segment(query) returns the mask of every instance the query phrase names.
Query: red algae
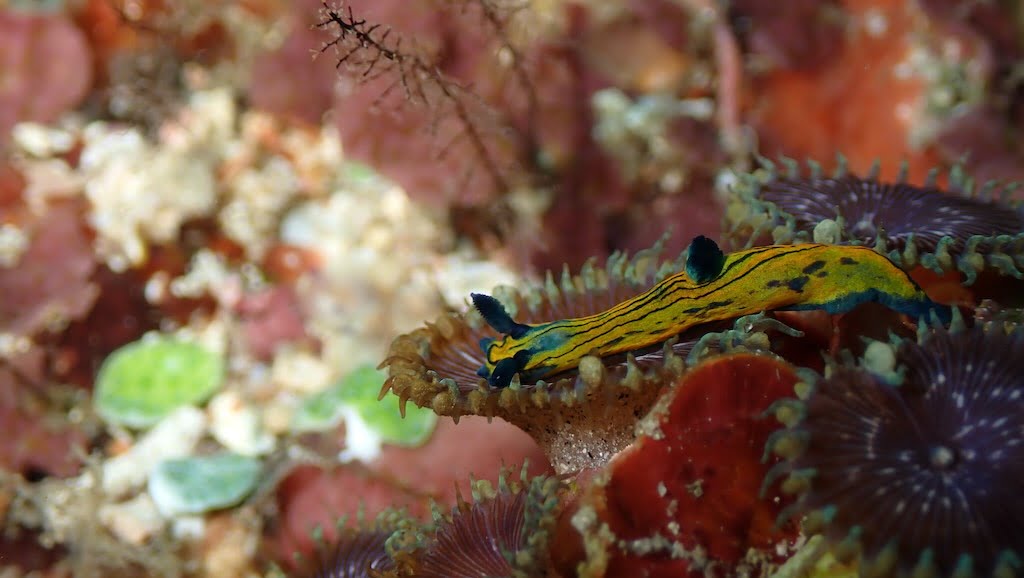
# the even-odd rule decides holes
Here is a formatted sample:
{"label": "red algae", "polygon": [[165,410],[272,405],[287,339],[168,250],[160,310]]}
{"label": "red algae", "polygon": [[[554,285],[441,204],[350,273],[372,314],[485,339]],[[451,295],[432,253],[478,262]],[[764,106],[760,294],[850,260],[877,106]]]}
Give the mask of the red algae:
{"label": "red algae", "polygon": [[[286,17],[291,23],[291,30],[281,46],[257,59],[254,63],[249,82],[248,93],[254,108],[318,125],[323,114],[333,105],[334,63],[326,58],[311,59],[309,55],[320,49],[323,43],[320,32],[310,28],[316,23],[316,12],[320,4],[319,0],[292,2]],[[288,78],[287,83],[280,80],[284,77]]]}
{"label": "red algae", "polygon": [[144,294],[145,278],[134,270],[123,273],[114,273],[104,266],[99,266],[91,279],[98,288],[98,296],[87,316],[70,324],[60,335],[54,337],[53,344],[54,357],[53,364],[54,373],[59,377],[82,388],[91,388],[96,374],[103,360],[116,349],[142,336],[145,332],[157,328],[161,310],[146,301]]}
{"label": "red algae", "polygon": [[[811,70],[776,69],[761,76],[752,83],[749,115],[758,131],[762,154],[821,159],[826,170],[831,172],[836,152],[843,152],[854,171],[867,171],[876,159],[909,161],[908,174],[911,181],[922,180],[940,160],[934,151],[913,146],[911,132],[925,103],[927,83],[920,75],[897,74],[898,67],[909,59],[915,37],[922,29],[923,15],[914,3],[900,0],[843,0],[841,17],[847,25],[845,40],[833,59]],[[886,163],[881,178],[890,179],[896,176],[896,163]]]}
{"label": "red algae", "polygon": [[429,510],[427,497],[405,488],[397,487],[386,479],[355,468],[339,468],[328,472],[309,466],[302,466],[293,471],[277,488],[278,507],[280,511],[280,525],[269,539],[276,558],[290,561],[296,552],[308,557],[316,551],[313,530],[318,527],[322,529],[324,539],[329,542],[336,540],[336,524],[344,517],[353,518],[360,513],[371,519],[390,508],[405,506],[412,515],[425,515]]}
{"label": "red algae", "polygon": [[328,529],[342,516],[353,516],[361,511],[370,519],[390,508],[404,507],[410,516],[423,517],[429,513],[428,500],[447,505],[456,503],[458,493],[471,494],[471,478],[496,482],[503,466],[528,462],[527,473],[532,476],[551,472],[542,451],[526,434],[507,423],[468,416],[455,425],[450,419],[439,422],[430,442],[416,449],[386,446],[380,457],[371,463],[359,466],[348,465],[329,472],[303,466],[288,476],[276,492],[283,519],[281,531],[273,538],[280,553],[288,555],[293,551],[308,553],[312,547],[309,531],[318,524],[325,529],[325,538],[332,538]]}
{"label": "red algae", "polygon": [[612,460],[561,523],[560,536],[569,552],[586,550],[587,561],[562,556],[558,564],[565,575],[598,576],[733,576],[742,571],[762,570],[781,562],[799,534],[793,524],[779,528],[774,523],[788,500],[772,487],[765,497],[761,495],[762,482],[772,463],[762,463],[764,443],[779,426],[763,414],[775,401],[792,396],[798,378],[793,367],[773,357],[748,354],[732,354],[711,359],[685,374],[639,427],[644,434]]}
{"label": "red algae", "polygon": [[[30,479],[52,476],[63,477],[75,475],[79,471],[80,461],[72,453],[72,448],[86,448],[86,434],[61,420],[63,416],[51,413],[47,407],[48,401],[27,386],[22,380],[38,377],[29,373],[33,369],[24,367],[26,357],[38,357],[43,354],[39,348],[35,348],[18,360],[5,360],[6,365],[0,367],[0,422],[8,432],[17,432],[15,436],[6,437],[0,445],[0,472],[18,473]],[[38,359],[36,374],[42,369],[42,359]],[[15,370],[14,363],[22,365]]]}
{"label": "red algae", "polygon": [[[326,41],[342,34],[342,26],[359,27],[374,40],[355,48],[349,42],[337,45],[338,54],[327,51],[324,60],[346,59],[342,66],[352,69],[337,94],[335,117],[347,154],[353,159],[370,164],[404,187],[416,199],[434,205],[482,203],[493,199],[496,194],[507,192],[510,165],[515,164],[519,146],[516,122],[523,105],[521,99],[514,104],[505,100],[514,89],[508,88],[510,70],[492,61],[503,42],[475,2],[446,8],[432,3],[380,2],[346,2],[343,10],[335,13],[338,19],[324,22]],[[549,89],[553,93],[561,84],[553,83]],[[472,85],[472,93],[460,88]]]}
{"label": "red algae", "polygon": [[781,4],[762,0],[740,0],[729,4],[730,19],[753,57],[766,60],[769,65],[792,70],[816,70],[834,57],[840,49],[842,36],[841,9],[837,0],[798,0]]}
{"label": "red algae", "polygon": [[[385,447],[380,457],[371,464],[370,468],[403,484],[414,486],[442,503],[450,504],[455,502],[457,488],[464,493],[470,490],[468,480],[472,477],[497,482],[497,474],[503,466],[524,463],[528,464],[527,472],[531,477],[552,472],[543,452],[533,440],[518,428],[501,420],[488,420],[480,417],[465,416],[456,424],[445,417],[440,420],[430,441],[425,445],[415,449],[393,446]],[[391,399],[381,403],[394,403]]]}

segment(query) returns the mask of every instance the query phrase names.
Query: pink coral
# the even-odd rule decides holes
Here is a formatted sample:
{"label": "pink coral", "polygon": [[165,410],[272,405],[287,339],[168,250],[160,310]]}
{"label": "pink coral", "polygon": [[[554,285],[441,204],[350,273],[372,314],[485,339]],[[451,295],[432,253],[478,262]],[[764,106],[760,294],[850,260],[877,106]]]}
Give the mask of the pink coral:
{"label": "pink coral", "polygon": [[386,479],[375,476],[362,468],[344,467],[327,472],[307,465],[294,470],[279,486],[277,492],[281,521],[276,533],[270,537],[275,558],[290,561],[296,551],[308,556],[314,552],[313,530],[317,527],[323,528],[325,539],[332,541],[336,538],[335,525],[343,517],[353,517],[362,511],[371,519],[389,508],[403,506],[408,508],[410,512],[422,515],[428,511],[426,497],[410,489],[395,486]]}
{"label": "pink coral", "polygon": [[[39,218],[16,204],[6,206],[5,219],[15,222],[28,243],[13,266],[0,266],[0,333],[15,338],[50,338],[46,333],[89,314],[99,291],[91,280],[96,265],[79,208],[70,202],[53,205]],[[16,472],[50,475],[71,475],[77,471],[77,461],[69,455],[69,448],[84,443],[84,435],[61,421],[46,418],[48,400],[34,386],[43,382],[52,361],[44,348],[26,341],[26,350],[18,352],[5,351],[0,369],[0,423],[19,434],[0,445],[0,469]]]}
{"label": "pink coral", "polygon": [[[783,554],[799,535],[794,524],[779,529],[774,522],[788,500],[774,487],[762,497],[761,486],[769,467],[762,459],[764,445],[778,426],[763,414],[775,401],[792,396],[797,379],[795,368],[772,357],[742,353],[716,357],[696,367],[682,377],[644,420],[638,440],[611,460],[603,473],[586,482],[581,500],[564,515],[553,551],[558,553],[558,566],[568,575],[582,563],[588,576],[706,576],[760,575],[765,568],[784,559]],[[588,554],[585,562],[577,557],[583,553],[577,541],[582,539]]]}
{"label": "pink coral", "polygon": [[329,58],[311,58],[310,54],[319,50],[323,43],[322,34],[311,27],[316,21],[316,11],[320,4],[318,0],[305,0],[291,3],[290,10],[286,17],[292,21],[291,30],[281,46],[275,50],[259,57],[253,65],[248,90],[252,107],[284,116],[291,116],[317,125],[324,114],[333,104],[334,64]]}
{"label": "pink coral", "polygon": [[[77,474],[79,461],[71,451],[75,448],[84,449],[86,445],[86,435],[66,422],[60,414],[46,415],[48,401],[37,392],[25,387],[22,379],[35,377],[20,373],[25,368],[14,369],[14,361],[0,367],[0,422],[7,431],[18,433],[12,437],[6,437],[0,445],[0,471],[19,473],[29,478],[52,475],[63,477]],[[35,348],[16,362],[22,365],[34,361],[39,362],[33,370],[38,375],[42,368],[42,350]],[[33,357],[31,361],[24,357]]]}
{"label": "pink coral", "polygon": [[[942,157],[951,162],[964,160],[972,175],[981,183],[990,180],[1009,181],[1024,181],[1024,157],[1021,147],[1022,140],[1021,127],[1013,127],[1006,115],[989,105],[979,105],[963,111],[947,120],[937,135],[936,147]],[[1018,190],[1014,196],[1021,199],[1021,194]]]}
{"label": "pink coral", "polygon": [[0,293],[4,296],[0,303],[0,332],[26,337],[32,337],[45,330],[59,327],[66,322],[81,318],[89,312],[99,292],[90,279],[96,263],[79,209],[71,204],[52,205],[42,217],[23,226],[22,232],[31,240],[15,266],[0,268]]}
{"label": "pink coral", "polygon": [[552,471],[544,454],[526,433],[502,420],[490,421],[483,417],[468,416],[460,419],[458,424],[442,417],[431,440],[420,448],[387,447],[378,460],[370,467],[404,484],[412,485],[445,503],[454,503],[456,482],[463,492],[468,492],[470,475],[494,481],[502,466],[529,462],[530,476]]}
{"label": "pink coral", "polygon": [[285,343],[294,343],[309,339],[305,331],[304,320],[300,310],[301,305],[294,289],[286,286],[276,286],[255,294],[247,295],[238,303],[242,334],[252,354],[259,359],[270,360],[279,346]]}
{"label": "pink coral", "polygon": [[27,121],[49,122],[56,119],[61,114],[79,104],[87,93],[92,83],[89,47],[82,32],[63,15],[33,15],[4,10],[0,14],[0,144],[6,141],[10,129],[18,122]]}

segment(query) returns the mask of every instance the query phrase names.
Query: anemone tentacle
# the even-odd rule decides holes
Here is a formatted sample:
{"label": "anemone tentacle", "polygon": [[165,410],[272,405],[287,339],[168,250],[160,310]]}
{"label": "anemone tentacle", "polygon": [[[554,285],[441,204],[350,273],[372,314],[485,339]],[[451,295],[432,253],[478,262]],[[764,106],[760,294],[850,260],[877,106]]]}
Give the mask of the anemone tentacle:
{"label": "anemone tentacle", "polygon": [[964,274],[966,285],[972,284],[980,272],[988,268],[1016,278],[1024,278],[1024,205],[1006,200],[1018,184],[986,183],[978,187],[958,166],[949,171],[949,190],[937,188],[938,171],[933,171],[923,186],[906,182],[904,169],[896,182],[885,182],[877,180],[878,164],[865,178],[849,173],[841,157],[839,167],[833,175],[826,177],[816,163],[808,162],[809,170],[806,174],[794,160],[783,159],[783,171],[773,162],[761,158],[761,170],[741,176],[733,191],[731,205],[726,217],[728,236],[738,247],[759,244],[768,237],[774,243],[808,242],[847,243],[871,246],[907,270],[919,265],[940,273],[958,271]]}
{"label": "anemone tentacle", "polygon": [[804,514],[805,532],[821,532],[829,539],[838,558],[861,558],[862,568],[869,574],[904,576],[1013,576],[1024,572],[1024,444],[1024,328],[1007,328],[1002,324],[965,328],[961,322],[948,329],[937,326],[922,327],[918,340],[898,340],[891,346],[897,370],[881,376],[868,367],[869,363],[836,365],[827,378],[818,378],[809,397],[787,415],[790,426],[767,443],[770,450],[787,458],[768,477],[789,476],[782,485],[799,496],[790,514]]}
{"label": "anemone tentacle", "polygon": [[348,524],[349,520],[344,517],[338,520],[333,537],[327,541],[321,528],[317,528],[314,533],[315,550],[312,557],[298,556],[298,569],[293,575],[299,578],[376,578],[385,576],[396,568],[386,549],[386,540],[406,521],[406,513],[395,510],[385,510],[372,521],[367,521],[360,515],[353,525]]}
{"label": "anemone tentacle", "polygon": [[409,523],[395,533],[388,543],[388,550],[396,562],[395,576],[415,576],[421,578],[475,578],[490,577],[527,578],[540,575],[549,564],[548,555],[550,536],[560,507],[558,497],[560,485],[556,478],[543,475],[529,478],[524,464],[517,481],[505,471],[500,472],[497,486],[485,481],[473,481],[472,498],[466,501],[460,495],[454,508],[448,513],[435,505],[433,522],[425,526]]}

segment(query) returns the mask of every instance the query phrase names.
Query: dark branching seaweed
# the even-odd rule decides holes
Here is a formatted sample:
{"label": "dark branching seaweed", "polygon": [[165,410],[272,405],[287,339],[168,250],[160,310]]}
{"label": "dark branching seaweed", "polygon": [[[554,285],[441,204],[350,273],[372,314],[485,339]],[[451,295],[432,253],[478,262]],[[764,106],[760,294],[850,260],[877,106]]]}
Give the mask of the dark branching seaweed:
{"label": "dark branching seaweed", "polygon": [[[416,104],[429,105],[436,99],[449,108],[461,126],[461,133],[454,138],[467,140],[498,191],[504,193],[511,190],[508,172],[502,168],[489,147],[490,123],[506,138],[511,134],[521,152],[518,156],[529,166],[537,156],[534,127],[538,100],[519,50],[508,39],[505,29],[508,19],[515,7],[505,7],[481,0],[474,3],[479,8],[485,23],[489,25],[505,52],[511,56],[511,68],[526,97],[525,126],[521,129],[515,125],[507,112],[498,110],[445,73],[441,64],[412,47],[403,49],[403,40],[388,27],[359,18],[350,7],[336,8],[324,1],[318,28],[334,30],[336,36],[324,45],[321,51],[334,50],[337,56],[336,68],[343,69],[364,82],[386,76],[393,78],[376,101],[384,101],[396,87],[402,89],[407,100]],[[438,148],[441,154],[451,149],[454,141]],[[488,123],[482,122],[485,115]]]}

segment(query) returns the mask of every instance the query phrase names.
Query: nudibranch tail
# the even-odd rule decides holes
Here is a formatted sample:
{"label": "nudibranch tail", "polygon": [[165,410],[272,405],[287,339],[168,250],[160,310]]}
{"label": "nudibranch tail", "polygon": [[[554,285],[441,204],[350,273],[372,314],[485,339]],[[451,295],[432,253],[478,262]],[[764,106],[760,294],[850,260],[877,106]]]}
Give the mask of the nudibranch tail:
{"label": "nudibranch tail", "polygon": [[686,269],[667,278],[645,292],[592,315],[532,325],[516,323],[496,299],[474,293],[473,300],[486,322],[505,337],[480,342],[487,359],[477,374],[487,378],[491,387],[506,387],[517,373],[524,379],[537,379],[576,368],[586,355],[605,357],[637,351],[654,346],[695,326],[773,310],[823,310],[833,315],[846,312],[863,303],[876,302],[914,318],[935,316],[944,321],[949,319],[949,308],[932,302],[910,277],[887,258],[867,247],[817,244],[763,246],[726,255],[708,237],[696,237],[687,252]]}

